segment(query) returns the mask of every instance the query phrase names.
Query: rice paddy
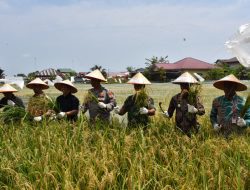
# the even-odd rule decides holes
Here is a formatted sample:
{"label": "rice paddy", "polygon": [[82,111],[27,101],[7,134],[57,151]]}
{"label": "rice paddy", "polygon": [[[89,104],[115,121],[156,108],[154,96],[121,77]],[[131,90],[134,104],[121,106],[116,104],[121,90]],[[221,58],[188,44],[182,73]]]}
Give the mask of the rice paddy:
{"label": "rice paddy", "polygon": [[[151,124],[147,130],[126,128],[126,116],[118,116],[112,113],[113,119],[111,124],[106,126],[100,125],[92,126],[88,122],[87,115],[80,114],[77,123],[71,124],[64,121],[53,121],[36,124],[26,123],[18,124],[14,123],[10,124],[0,123],[0,189],[193,189],[250,189],[250,130],[248,129],[244,135],[232,135],[227,139],[213,132],[209,119],[209,115],[213,98],[224,93],[214,88],[211,84],[204,84],[202,88],[202,98],[206,111],[204,116],[198,117],[201,127],[199,134],[193,135],[191,139],[175,130],[173,119],[166,119],[161,114],[157,103],[162,102],[162,108],[167,109],[171,97],[180,91],[179,85],[168,84],[152,84],[147,91],[154,100],[157,111],[157,115],[151,118]],[[126,84],[105,84],[106,87],[114,92],[119,106],[123,103],[127,96],[133,93],[133,86]],[[91,85],[76,85],[79,90],[76,95],[82,103],[87,90]],[[27,105],[28,97],[32,95],[32,91],[27,88],[17,93]],[[45,91],[50,97],[56,97],[61,93],[53,87]],[[249,90],[238,94],[245,97],[249,94]]]}

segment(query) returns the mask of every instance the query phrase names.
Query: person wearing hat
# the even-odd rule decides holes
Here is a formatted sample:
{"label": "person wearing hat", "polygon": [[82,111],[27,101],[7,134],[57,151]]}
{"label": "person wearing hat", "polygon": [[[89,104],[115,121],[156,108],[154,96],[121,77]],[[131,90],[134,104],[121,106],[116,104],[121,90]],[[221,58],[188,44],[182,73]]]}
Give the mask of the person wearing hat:
{"label": "person wearing hat", "polygon": [[58,82],[54,84],[55,88],[56,88],[63,93],[63,94],[57,97],[56,100],[56,105],[57,105],[60,112],[57,114],[57,118],[59,119],[66,118],[71,121],[76,121],[79,107],[79,101],[77,97],[72,94],[77,92],[77,90],[72,83],[68,80],[63,80],[65,81]]}
{"label": "person wearing hat", "polygon": [[218,97],[213,100],[212,107],[210,115],[210,119],[214,130],[219,132],[223,134],[227,137],[230,133],[235,132],[242,132],[244,128],[250,125],[250,109],[247,109],[246,113],[241,117],[241,111],[245,104],[245,100],[241,97],[237,95],[236,91],[245,91],[248,87],[239,80],[232,74],[227,76],[215,82],[214,82],[213,86],[216,88],[224,91],[224,95]]}
{"label": "person wearing hat", "polygon": [[154,102],[152,98],[148,96],[145,90],[145,85],[150,84],[151,84],[146,77],[145,77],[139,72],[126,83],[135,85],[134,86],[135,94],[128,96],[120,110],[118,106],[113,109],[116,114],[123,115],[128,112],[127,116],[128,118],[128,126],[131,127],[141,126],[146,127],[149,123],[149,116],[151,116],[155,115],[156,108],[154,106]]}
{"label": "person wearing hat", "polygon": [[38,122],[42,120],[43,116],[47,116],[51,115],[52,111],[53,110],[50,110],[49,104],[51,101],[51,99],[42,91],[49,88],[49,86],[39,78],[36,78],[27,84],[26,87],[32,89],[34,93],[34,94],[29,100],[27,109],[30,114],[34,117],[34,121]]}
{"label": "person wearing hat", "polygon": [[4,97],[0,100],[0,108],[1,108],[7,105],[12,106],[24,107],[23,101],[18,97],[13,94],[15,92],[17,92],[17,90],[9,84],[5,84],[1,87],[0,88],[0,93],[3,93]]}
{"label": "person wearing hat", "polygon": [[175,84],[179,84],[181,89],[181,92],[172,97],[169,105],[168,110],[163,113],[165,117],[170,118],[173,116],[175,110],[176,114],[175,115],[175,120],[177,129],[179,129],[188,136],[191,137],[191,132],[193,128],[197,134],[198,131],[200,126],[198,122],[197,121],[197,115],[204,115],[205,111],[204,107],[201,102],[200,97],[196,96],[194,101],[192,104],[189,98],[190,85],[199,85],[197,80],[189,73],[185,72],[171,83]]}
{"label": "person wearing hat", "polygon": [[95,121],[98,119],[102,121],[109,122],[110,120],[110,113],[116,105],[116,101],[113,92],[107,89],[101,85],[101,82],[106,82],[106,80],[102,74],[98,69],[96,69],[85,76],[85,78],[87,78],[91,80],[91,84],[93,88],[89,89],[88,92],[88,98],[84,98],[88,100],[84,100],[81,110],[82,110],[84,114],[88,109],[90,118],[91,121]]}

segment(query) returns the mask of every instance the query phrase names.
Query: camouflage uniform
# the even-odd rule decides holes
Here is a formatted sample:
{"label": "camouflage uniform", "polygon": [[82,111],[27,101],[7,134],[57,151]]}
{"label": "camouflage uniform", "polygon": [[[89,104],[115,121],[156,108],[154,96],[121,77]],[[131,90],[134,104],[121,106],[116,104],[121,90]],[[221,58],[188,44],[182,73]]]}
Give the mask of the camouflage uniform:
{"label": "camouflage uniform", "polygon": [[27,109],[30,114],[34,117],[41,116],[47,112],[50,108],[49,105],[51,101],[49,97],[43,93],[44,94],[36,95],[32,96],[29,100]]}
{"label": "camouflage uniform", "polygon": [[[94,88],[90,89],[88,93],[95,97],[90,101],[86,101],[88,102],[83,103],[84,108],[84,112],[86,112],[88,109],[89,111],[90,120],[95,121],[97,118],[104,121],[109,121],[110,119],[110,113],[116,105],[116,101],[113,92],[103,87],[101,87],[101,89],[97,91]],[[102,102],[106,104],[107,106],[107,108],[103,109],[98,106],[98,102]]]}
{"label": "camouflage uniform", "polygon": [[[244,128],[239,127],[236,125],[236,121],[239,116],[240,116],[240,112],[243,107],[245,103],[245,100],[241,97],[235,94],[231,101],[230,99],[229,101],[224,95],[219,97],[218,97],[213,100],[212,109],[211,108],[210,119],[213,126],[216,122],[217,123],[223,127],[219,131],[227,137],[230,133],[235,132],[241,133],[242,132]],[[247,126],[249,126],[250,124],[250,109],[248,109],[243,118],[246,122]]]}
{"label": "camouflage uniform", "polygon": [[168,110],[168,112],[170,119],[173,115],[175,109],[176,111],[175,119],[176,123],[176,126],[182,130],[182,131],[188,135],[190,135],[191,130],[193,127],[196,131],[197,133],[199,126],[199,122],[198,124],[196,114],[200,115],[204,115],[205,114],[205,110],[204,107],[201,102],[199,97],[197,97],[195,105],[192,106],[195,106],[198,110],[199,111],[195,114],[196,113],[188,113],[188,108],[187,104],[189,104],[191,105],[188,100],[188,97],[183,97],[182,98],[181,93],[180,93],[172,97]]}
{"label": "camouflage uniform", "polygon": [[[128,126],[131,127],[135,127],[139,125],[141,125],[146,126],[149,122],[149,115],[145,114],[140,114],[139,112],[140,108],[139,106],[136,105],[135,99],[135,95],[131,95],[126,99],[124,103],[123,108],[125,112],[128,112]],[[140,106],[143,107],[144,107],[148,109],[155,109],[154,104],[154,102],[152,98],[150,97],[148,97],[147,102],[148,103],[143,106]]]}

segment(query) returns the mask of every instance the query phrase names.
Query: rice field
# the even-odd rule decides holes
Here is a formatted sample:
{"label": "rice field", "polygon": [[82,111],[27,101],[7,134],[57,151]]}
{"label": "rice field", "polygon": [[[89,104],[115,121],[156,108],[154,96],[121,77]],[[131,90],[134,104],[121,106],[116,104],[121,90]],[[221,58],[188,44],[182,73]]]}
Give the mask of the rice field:
{"label": "rice field", "polygon": [[[126,116],[119,116],[112,114],[113,118],[112,123],[108,126],[97,125],[93,127],[88,122],[87,115],[80,114],[78,122],[73,124],[62,121],[54,121],[32,125],[28,123],[7,125],[3,123],[0,124],[0,189],[193,189],[250,189],[250,132],[249,128],[243,136],[233,135],[228,139],[214,133],[210,126],[209,115],[213,98],[224,93],[216,89],[209,83],[203,84],[202,98],[206,111],[205,115],[198,118],[202,128],[198,134],[193,135],[191,139],[175,130],[173,119],[168,120],[161,115],[158,103],[163,102],[163,106],[166,110],[171,97],[180,91],[179,86],[168,83],[163,84],[152,84],[148,89],[155,102],[157,113],[152,119],[150,127],[146,131],[139,129],[126,129]],[[133,86],[126,84],[105,84],[105,86],[113,91],[116,97],[118,105],[121,106],[127,96],[133,93]],[[91,85],[76,85],[79,90],[76,95],[82,103],[83,95]],[[25,89],[17,93],[26,103],[32,94],[31,90]],[[53,97],[60,95],[59,91],[52,87],[44,92]],[[246,97],[250,91],[246,91],[238,94]]]}

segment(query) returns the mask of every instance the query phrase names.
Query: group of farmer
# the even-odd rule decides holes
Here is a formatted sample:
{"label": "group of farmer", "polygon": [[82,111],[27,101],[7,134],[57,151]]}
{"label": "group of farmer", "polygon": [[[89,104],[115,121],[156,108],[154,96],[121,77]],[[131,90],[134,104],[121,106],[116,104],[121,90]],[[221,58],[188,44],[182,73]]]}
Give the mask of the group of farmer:
{"label": "group of farmer", "polygon": [[[55,99],[54,110],[50,105],[54,102],[42,91],[50,87],[44,82],[38,78],[28,83],[26,87],[32,89],[34,94],[29,100],[27,110],[32,116],[35,122],[39,122],[44,119],[53,117],[59,119],[65,118],[72,122],[76,121],[78,116],[79,111],[85,112],[89,111],[90,124],[97,122],[110,123],[110,112],[113,110],[115,114],[123,115],[127,113],[128,121],[128,127],[134,127],[141,126],[146,128],[150,121],[149,117],[155,115],[156,109],[154,105],[154,100],[148,94],[145,86],[151,84],[141,73],[138,73],[129,80],[127,84],[134,84],[135,94],[128,96],[121,108],[117,105],[114,93],[101,85],[106,79],[98,69],[84,76],[90,80],[93,88],[89,89],[82,105],[80,105],[79,99],[74,95],[78,90],[68,79],[54,84],[55,88],[63,93]],[[215,82],[214,87],[224,91],[224,95],[216,98],[213,100],[210,118],[213,129],[225,135],[228,135],[233,132],[241,132],[250,125],[250,109],[247,108],[242,115],[242,110],[245,105],[245,100],[236,94],[236,91],[244,91],[248,87],[231,74]],[[172,97],[167,111],[162,110],[163,117],[171,118],[175,111],[175,122],[176,128],[185,134],[190,137],[192,132],[199,132],[200,125],[197,121],[197,115],[201,116],[205,114],[205,109],[201,101],[201,97],[196,94],[191,101],[190,96],[192,87],[200,84],[190,73],[185,72],[171,83],[180,85],[181,92]],[[0,101],[0,108],[6,105],[24,107],[22,100],[13,94],[18,91],[7,83],[0,88],[0,93],[4,93],[4,97]]]}

